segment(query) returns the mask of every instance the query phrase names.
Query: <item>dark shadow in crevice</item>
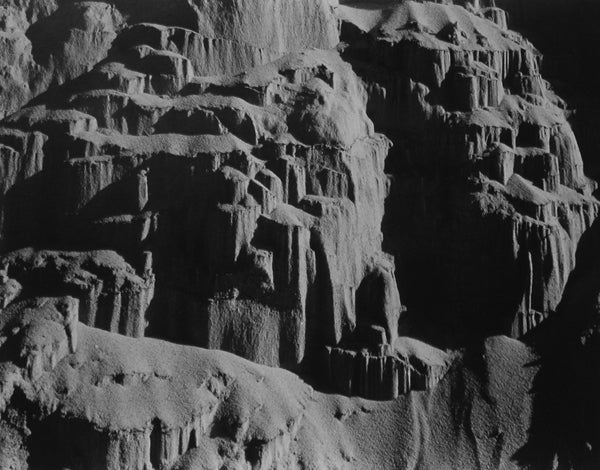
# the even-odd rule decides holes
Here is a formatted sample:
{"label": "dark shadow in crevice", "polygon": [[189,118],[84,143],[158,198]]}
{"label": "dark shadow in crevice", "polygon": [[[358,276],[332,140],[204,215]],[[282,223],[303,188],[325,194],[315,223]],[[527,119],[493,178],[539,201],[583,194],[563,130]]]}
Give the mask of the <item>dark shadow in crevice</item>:
{"label": "dark shadow in crevice", "polygon": [[600,253],[600,221],[597,220],[583,236],[577,250],[577,267],[571,274],[557,312],[540,326],[525,336],[524,340],[537,349],[541,357],[541,365],[535,379],[531,392],[534,396],[532,417],[528,441],[514,456],[514,461],[522,467],[534,470],[559,469],[584,470],[600,468],[600,408],[597,397],[600,393],[600,318],[598,314],[598,296],[600,292],[600,269],[596,261]]}

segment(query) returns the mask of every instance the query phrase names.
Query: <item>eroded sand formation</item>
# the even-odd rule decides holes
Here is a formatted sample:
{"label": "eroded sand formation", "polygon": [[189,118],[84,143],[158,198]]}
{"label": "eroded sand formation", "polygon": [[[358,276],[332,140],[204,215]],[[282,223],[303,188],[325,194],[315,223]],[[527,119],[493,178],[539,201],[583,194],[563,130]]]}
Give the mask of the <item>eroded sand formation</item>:
{"label": "eroded sand formation", "polygon": [[509,469],[587,469],[600,465],[595,376],[597,356],[598,252],[596,183],[587,176],[567,105],[541,75],[542,53],[510,27],[510,17],[492,1],[176,0],[125,1],[9,0],[0,7],[0,349],[0,469]]}

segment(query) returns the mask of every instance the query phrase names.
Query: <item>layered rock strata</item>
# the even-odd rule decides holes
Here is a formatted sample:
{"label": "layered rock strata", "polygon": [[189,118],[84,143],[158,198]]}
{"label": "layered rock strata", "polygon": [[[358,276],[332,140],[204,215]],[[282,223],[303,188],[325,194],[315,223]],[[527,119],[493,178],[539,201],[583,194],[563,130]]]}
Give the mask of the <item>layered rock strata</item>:
{"label": "layered rock strata", "polygon": [[[502,332],[519,338],[555,312],[569,276],[575,265],[575,253],[579,240],[598,215],[598,202],[592,195],[596,185],[584,176],[582,157],[568,119],[566,107],[539,73],[541,57],[537,50],[519,35],[506,29],[504,17],[491,5],[469,3],[467,9],[455,5],[409,2],[369,5],[348,1],[337,9],[342,21],[342,40],[348,42],[343,53],[366,82],[369,92],[368,110],[377,130],[391,137],[395,145],[387,167],[395,176],[384,230],[388,249],[396,256],[400,288],[408,307],[418,317],[447,323],[451,331],[436,340],[448,344],[464,341],[466,327],[476,335]],[[431,338],[421,325],[411,325],[416,333]],[[439,293],[434,298],[425,294],[433,285]]]}
{"label": "layered rock strata", "polygon": [[596,469],[600,463],[595,377],[598,366],[598,204],[595,183],[586,177],[567,106],[542,77],[542,56],[531,43],[510,29],[510,17],[492,1],[203,0],[99,1],[8,0],[0,8],[0,446],[0,468],[43,470],[344,469]]}
{"label": "layered rock strata", "polygon": [[[272,0],[265,2],[225,2],[179,1],[175,3],[166,0],[154,1],[142,6],[135,2],[119,1],[110,3],[101,1],[8,0],[0,8],[0,19],[2,26],[0,46],[0,63],[4,65],[4,79],[1,94],[0,117],[12,113],[32,98],[78,77],[106,59],[112,49],[146,44],[154,49],[167,51],[187,58],[197,75],[212,75],[238,72],[276,59],[288,52],[314,47],[327,49],[335,46],[338,41],[336,21],[326,0],[308,1]],[[264,17],[285,19],[264,23]],[[121,34],[125,42],[118,41]]]}
{"label": "layered rock strata", "polygon": [[[39,245],[50,238],[59,246],[106,247],[124,253],[129,260],[139,259],[144,251],[152,251],[157,279],[156,295],[148,316],[150,335],[232,352],[265,364],[295,366],[326,344],[337,344],[361,322],[370,322],[386,328],[386,343],[395,340],[401,306],[393,271],[393,260],[382,252],[380,229],[388,184],[383,169],[390,141],[375,132],[365,112],[366,91],[351,70],[334,52],[315,51],[291,55],[233,78],[196,77],[190,60],[154,41],[152,34],[137,34],[130,27],[115,39],[118,45],[108,59],[77,79],[77,83],[4,119],[3,138],[16,152],[5,172],[15,177],[6,183],[3,235],[5,246],[19,245],[24,231],[32,238],[28,242]],[[18,190],[19,180],[28,177],[38,183],[26,193]],[[376,310],[357,312],[358,298],[377,306]],[[38,237],[51,220],[56,230]],[[21,211],[25,200],[33,199],[31,211]],[[134,335],[142,334],[144,321],[137,321]],[[110,331],[134,332],[111,326]],[[148,301],[138,313],[143,319]],[[153,45],[138,44],[144,38]],[[17,158],[16,141],[22,150]]]}
{"label": "layered rock strata", "polygon": [[33,298],[53,295],[57,296],[68,294],[79,301],[78,319],[83,323],[113,332],[136,337],[144,336],[146,325],[146,312],[153,297],[155,280],[151,265],[151,254],[146,253],[140,264],[140,274],[120,256],[109,251],[73,252],[39,251],[31,249],[24,249],[4,255],[0,260],[7,277],[5,284],[7,290],[16,283],[21,286],[17,295],[13,294],[8,302],[5,295],[5,306],[19,298]]}
{"label": "layered rock strata", "polygon": [[336,392],[351,396],[359,396],[372,399],[384,400],[395,399],[399,396],[417,390],[432,390],[445,374],[452,361],[450,355],[419,341],[408,338],[397,338],[393,344],[385,344],[382,337],[380,345],[373,347],[367,347],[355,344],[342,345],[327,348],[327,373],[329,384]]}

